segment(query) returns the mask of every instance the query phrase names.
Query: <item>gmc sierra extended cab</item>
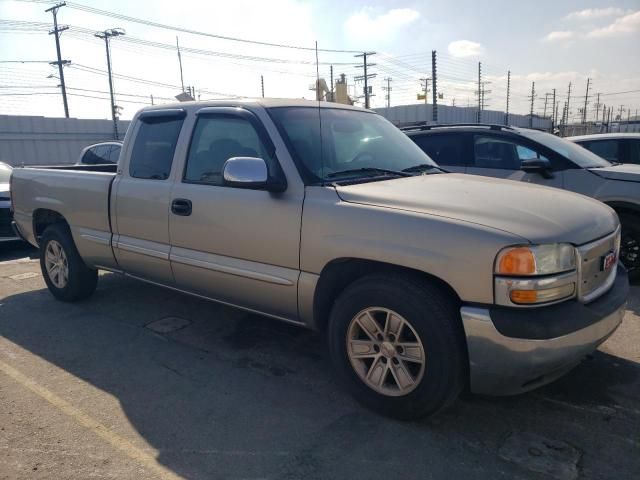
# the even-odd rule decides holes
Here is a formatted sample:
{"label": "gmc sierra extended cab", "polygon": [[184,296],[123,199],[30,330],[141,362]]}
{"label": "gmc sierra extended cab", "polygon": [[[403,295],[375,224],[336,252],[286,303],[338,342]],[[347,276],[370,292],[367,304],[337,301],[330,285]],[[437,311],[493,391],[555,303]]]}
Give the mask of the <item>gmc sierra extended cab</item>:
{"label": "gmc sierra extended cab", "polygon": [[11,179],[17,232],[40,248],[42,274],[53,296],[66,302],[84,299],[95,291],[99,268],[326,332],[334,368],[359,402],[387,415],[405,419],[431,414],[450,404],[467,385],[472,392],[498,395],[519,393],[552,381],[572,368],[616,330],[622,319],[629,286],[625,269],[619,265],[620,223],[614,211],[596,200],[557,189],[461,174],[445,173],[394,125],[370,111],[329,103],[281,100],[194,103],[146,108],[136,115],[128,131],[117,166],[15,169]]}

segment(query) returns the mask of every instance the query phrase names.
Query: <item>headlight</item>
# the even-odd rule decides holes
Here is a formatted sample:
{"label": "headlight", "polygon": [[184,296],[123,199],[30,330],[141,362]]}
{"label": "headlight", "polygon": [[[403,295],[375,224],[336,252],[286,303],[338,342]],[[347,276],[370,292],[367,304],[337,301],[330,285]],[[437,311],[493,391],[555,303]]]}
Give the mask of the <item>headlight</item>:
{"label": "headlight", "polygon": [[546,275],[570,271],[576,269],[576,257],[575,248],[569,244],[551,244],[547,245],[511,247],[502,250],[497,257],[495,267],[495,273],[499,275],[518,276]]}
{"label": "headlight", "polygon": [[495,302],[500,305],[515,306],[530,306],[555,303],[574,297],[577,290],[576,249],[571,244],[550,244],[544,245],[508,247],[498,253],[495,264]]}

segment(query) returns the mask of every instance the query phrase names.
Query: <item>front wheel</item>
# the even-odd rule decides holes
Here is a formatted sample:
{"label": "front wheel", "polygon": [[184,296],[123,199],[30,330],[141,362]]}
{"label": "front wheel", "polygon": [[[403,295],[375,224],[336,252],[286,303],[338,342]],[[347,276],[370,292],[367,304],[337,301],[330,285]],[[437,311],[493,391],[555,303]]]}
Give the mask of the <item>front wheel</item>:
{"label": "front wheel", "polygon": [[620,260],[628,271],[630,281],[635,283],[640,281],[640,216],[636,216],[622,213],[619,217],[622,225],[620,255]]}
{"label": "front wheel", "polygon": [[55,224],[46,228],[40,240],[40,262],[42,273],[48,288],[56,299],[63,301],[71,302],[87,298],[95,291],[97,285],[98,271],[87,267],[78,253],[68,228],[62,224]]}
{"label": "front wheel", "polygon": [[458,396],[465,384],[466,352],[462,328],[456,303],[449,293],[438,285],[408,275],[370,275],[356,281],[345,290],[335,303],[330,317],[329,338],[332,360],[337,371],[349,390],[359,402],[384,415],[401,419],[411,419],[433,414],[451,404]]}

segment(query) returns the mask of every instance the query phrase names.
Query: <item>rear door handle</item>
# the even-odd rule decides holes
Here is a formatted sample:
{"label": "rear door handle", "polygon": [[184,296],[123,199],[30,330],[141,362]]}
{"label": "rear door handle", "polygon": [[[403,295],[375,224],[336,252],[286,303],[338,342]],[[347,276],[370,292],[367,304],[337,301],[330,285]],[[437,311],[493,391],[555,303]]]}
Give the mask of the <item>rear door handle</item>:
{"label": "rear door handle", "polygon": [[172,213],[176,215],[185,216],[190,216],[192,212],[192,202],[187,199],[179,199],[181,198],[172,200],[171,209]]}

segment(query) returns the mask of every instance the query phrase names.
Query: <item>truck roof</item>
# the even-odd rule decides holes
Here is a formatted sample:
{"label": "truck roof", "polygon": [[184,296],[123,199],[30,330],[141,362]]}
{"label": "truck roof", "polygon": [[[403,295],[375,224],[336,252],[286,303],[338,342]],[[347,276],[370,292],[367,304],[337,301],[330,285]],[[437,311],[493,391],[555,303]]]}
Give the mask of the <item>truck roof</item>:
{"label": "truck roof", "polygon": [[246,106],[260,106],[264,108],[289,107],[336,108],[350,110],[374,112],[360,107],[331,102],[299,99],[263,98],[235,98],[233,99],[210,100],[202,101],[178,102],[145,107],[141,111],[156,110],[161,110],[171,108],[179,108],[189,110],[207,107]]}

